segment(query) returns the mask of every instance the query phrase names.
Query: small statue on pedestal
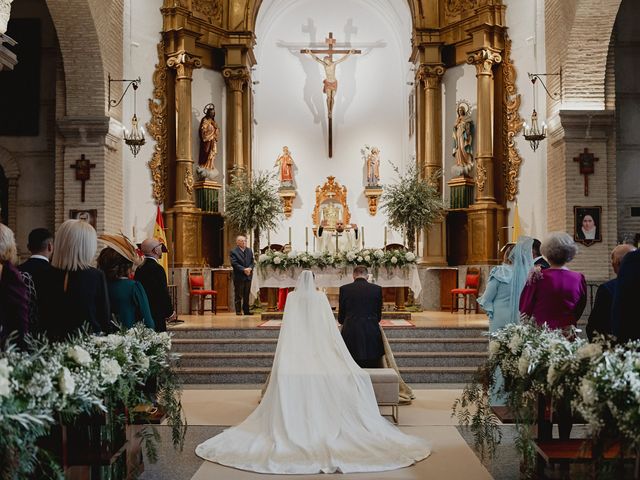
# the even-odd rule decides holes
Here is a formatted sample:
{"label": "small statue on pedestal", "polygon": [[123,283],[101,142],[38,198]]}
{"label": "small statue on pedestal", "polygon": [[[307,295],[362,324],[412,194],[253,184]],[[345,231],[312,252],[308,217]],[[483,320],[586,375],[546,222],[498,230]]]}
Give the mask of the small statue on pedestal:
{"label": "small statue on pedestal", "polygon": [[196,170],[199,180],[208,180],[213,181],[218,177],[219,173],[215,166],[215,158],[217,154],[217,146],[219,135],[219,128],[215,120],[215,106],[210,103],[205,106],[203,111],[205,115],[201,120],[199,129],[200,143],[200,149],[198,163]]}
{"label": "small statue on pedestal", "polygon": [[289,150],[287,146],[283,146],[283,153],[276,158],[275,166],[279,166],[279,170],[278,174],[281,188],[294,188],[293,179],[293,169],[294,163]]}
{"label": "small statue on pedestal", "polygon": [[376,187],[376,188],[380,186],[380,159],[379,157],[380,151],[378,147],[370,147],[367,145],[361,149],[361,152],[365,161],[366,171],[366,188]]}
{"label": "small statue on pedestal", "polygon": [[473,140],[474,126],[470,116],[470,104],[464,100],[460,100],[457,104],[457,118],[453,128],[453,145],[452,154],[455,160],[456,165],[452,167],[452,171],[455,176],[469,176],[474,164],[473,153]]}

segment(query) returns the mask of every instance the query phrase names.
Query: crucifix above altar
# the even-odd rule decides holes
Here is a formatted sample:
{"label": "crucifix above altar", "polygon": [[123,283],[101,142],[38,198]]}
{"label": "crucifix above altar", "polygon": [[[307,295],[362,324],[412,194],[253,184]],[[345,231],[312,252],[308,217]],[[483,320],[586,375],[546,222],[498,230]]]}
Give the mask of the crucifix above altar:
{"label": "crucifix above altar", "polygon": [[[304,49],[299,52],[310,55],[314,60],[323,66],[325,73],[325,78],[323,81],[323,92],[326,96],[328,127],[328,154],[331,159],[332,156],[333,139],[332,130],[332,126],[333,108],[338,86],[337,78],[335,73],[337,64],[345,61],[350,55],[362,53],[361,51],[353,49],[345,50],[333,49],[336,42],[332,32],[329,32],[329,36],[324,41],[329,47],[325,49]],[[343,55],[339,59],[334,60],[333,55]],[[324,54],[325,56],[321,58],[316,54]]]}

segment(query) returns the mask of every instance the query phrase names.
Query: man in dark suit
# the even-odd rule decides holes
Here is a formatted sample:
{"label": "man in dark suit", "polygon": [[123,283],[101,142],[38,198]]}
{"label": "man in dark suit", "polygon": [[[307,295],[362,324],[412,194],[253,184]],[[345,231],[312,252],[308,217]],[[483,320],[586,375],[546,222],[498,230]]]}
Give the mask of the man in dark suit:
{"label": "man in dark suit", "polygon": [[534,260],[534,266],[538,266],[542,269],[546,269],[550,267],[550,265],[547,261],[541,254],[540,250],[541,244],[540,240],[534,238],[532,248],[532,253]]}
{"label": "man in dark suit", "polygon": [[246,246],[246,237],[241,235],[236,238],[236,247],[230,251],[230,259],[233,270],[234,298],[235,308],[236,315],[250,315],[249,297],[253,271],[254,267],[254,256],[252,250]]}
{"label": "man in dark suit", "polygon": [[636,250],[627,254],[622,260],[618,274],[616,287],[614,295],[612,311],[612,331],[619,341],[623,343],[632,340],[636,340],[640,339],[640,322],[638,312],[638,292],[640,292],[640,250]]}
{"label": "man in dark suit", "polygon": [[361,266],[356,266],[353,272],[354,282],[340,287],[339,296],[339,315],[338,320],[342,327],[342,336],[349,351],[358,365],[363,368],[376,368],[381,366],[381,357],[385,354],[379,325],[382,315],[382,306],[383,300],[381,287],[367,281],[368,268]]}
{"label": "man in dark suit", "polygon": [[[597,290],[594,304],[587,323],[586,330],[587,335],[590,340],[593,338],[594,333],[608,334],[612,334],[611,315],[611,311],[614,297],[618,281],[617,277],[600,285]],[[626,254],[636,250],[632,245],[624,244],[615,247],[611,254],[611,261],[614,272],[617,276],[621,263]]]}
{"label": "man in dark suit", "polygon": [[28,240],[28,248],[31,253],[30,258],[18,266],[20,271],[29,273],[32,277],[37,294],[41,292],[43,287],[43,282],[48,273],[51,269],[50,261],[53,251],[53,236],[51,232],[44,228],[36,228],[29,233]]}
{"label": "man in dark suit", "polygon": [[163,252],[167,251],[165,246],[161,241],[156,238],[148,238],[141,243],[140,247],[145,257],[144,263],[137,268],[135,272],[135,280],[141,283],[145,290],[148,299],[151,312],[157,333],[166,331],[166,323],[175,321],[176,315],[168,289],[166,273],[164,269],[158,262],[162,257]]}

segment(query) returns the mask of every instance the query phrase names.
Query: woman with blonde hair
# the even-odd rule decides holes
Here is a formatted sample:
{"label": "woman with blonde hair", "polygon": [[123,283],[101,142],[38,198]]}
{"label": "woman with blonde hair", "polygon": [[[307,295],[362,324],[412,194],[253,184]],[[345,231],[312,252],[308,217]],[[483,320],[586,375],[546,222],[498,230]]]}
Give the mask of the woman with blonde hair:
{"label": "woman with blonde hair", "polygon": [[18,331],[18,339],[22,339],[28,329],[28,299],[27,288],[23,281],[20,273],[15,265],[17,261],[17,250],[13,231],[4,224],[0,224],[0,350],[9,335]]}
{"label": "woman with blonde hair", "polygon": [[43,311],[41,315],[43,327],[50,339],[62,340],[87,325],[90,332],[96,333],[111,330],[110,312],[106,281],[103,272],[93,267],[92,263],[97,249],[97,236],[93,227],[85,221],[72,219],[64,222],[57,231],[54,242],[54,253],[52,259],[52,269],[43,291]]}

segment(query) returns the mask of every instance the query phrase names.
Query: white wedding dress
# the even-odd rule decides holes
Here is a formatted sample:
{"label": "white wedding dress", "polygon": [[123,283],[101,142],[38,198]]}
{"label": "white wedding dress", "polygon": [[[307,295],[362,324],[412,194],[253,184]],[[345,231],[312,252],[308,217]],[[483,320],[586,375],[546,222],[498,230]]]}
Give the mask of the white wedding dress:
{"label": "white wedding dress", "polygon": [[304,271],[298,280],[296,290],[288,296],[269,384],[262,401],[246,420],[197,446],[196,454],[206,460],[241,469],[263,473],[292,474],[375,472],[396,469],[408,466],[427,457],[430,453],[429,446],[424,440],[403,433],[380,415],[369,375],[354,362],[341,337],[326,296],[316,290],[312,272]]}

